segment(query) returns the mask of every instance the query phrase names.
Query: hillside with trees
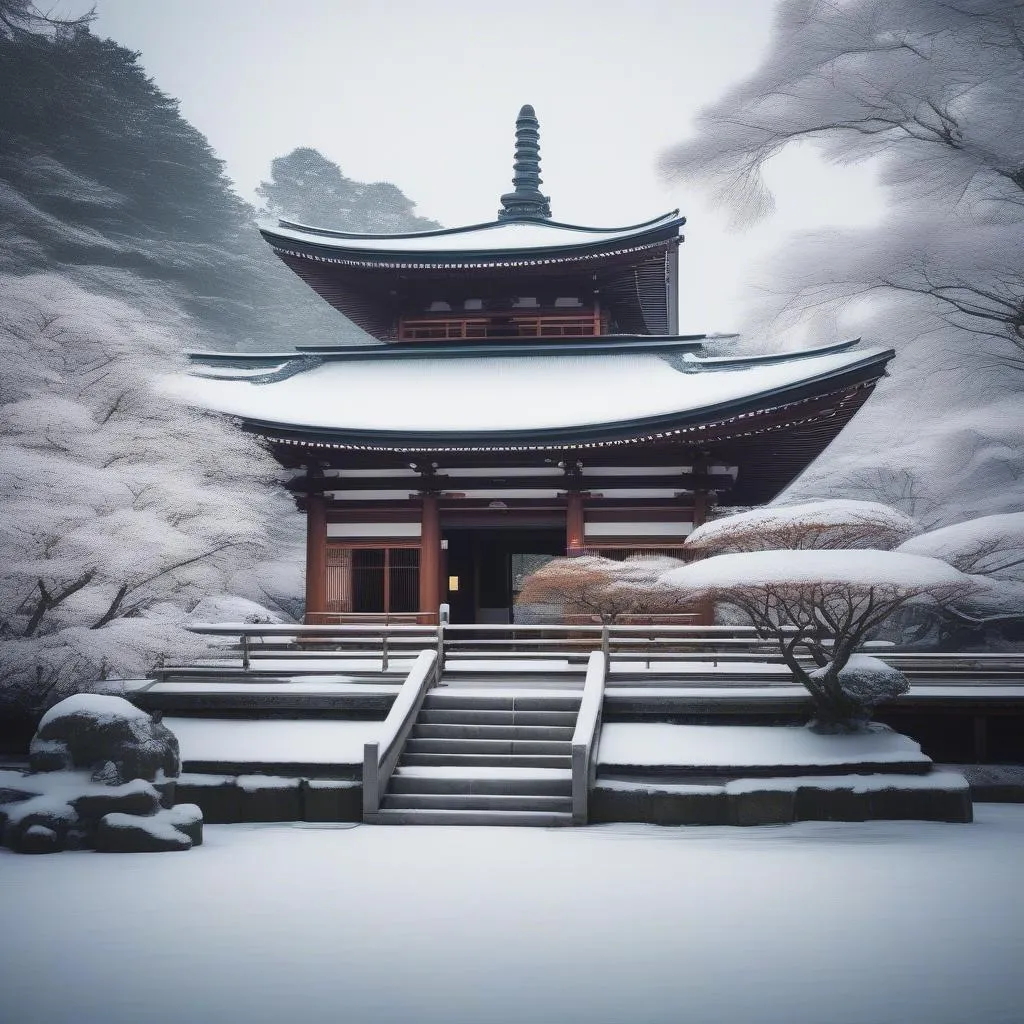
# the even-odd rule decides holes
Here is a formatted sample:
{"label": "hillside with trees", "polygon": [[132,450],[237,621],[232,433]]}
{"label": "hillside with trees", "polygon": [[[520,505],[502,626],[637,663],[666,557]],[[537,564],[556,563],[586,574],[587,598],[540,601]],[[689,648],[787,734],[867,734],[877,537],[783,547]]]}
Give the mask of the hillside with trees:
{"label": "hillside with trees", "polygon": [[[0,0],[0,354],[5,370],[0,387],[0,648],[0,714],[8,723],[104,677],[144,674],[160,656],[187,654],[195,639],[185,630],[190,617],[230,607],[229,615],[288,615],[301,589],[301,523],[273,460],[259,444],[224,420],[194,412],[169,400],[160,382],[184,367],[182,349],[275,349],[305,343],[365,342],[367,337],[323,303],[276,259],[255,229],[255,211],[236,195],[208,141],[181,116],[177,104],[144,74],[135,54],[90,32],[89,18],[63,21],[44,16],[27,0]],[[363,196],[358,215],[366,222],[380,197],[381,216],[413,225],[412,205],[396,187],[348,184]]]}
{"label": "hillside with trees", "polygon": [[[170,302],[187,316],[179,347],[279,350],[299,342],[311,344],[372,343],[366,335],[325,304],[276,259],[255,228],[256,211],[236,195],[208,141],[180,115],[177,101],[163,93],[141,68],[136,54],[91,32],[88,18],[63,23],[42,17],[27,0],[0,0],[0,85],[4,114],[0,124],[0,273],[23,274],[56,269],[90,291],[128,300],[162,320]],[[309,149],[276,160],[267,195],[269,212],[303,215],[301,195],[305,189],[320,202],[314,211],[335,226],[357,230],[419,230],[436,224],[413,215],[414,204],[389,182],[363,183],[345,179],[335,164]],[[283,180],[303,153],[318,159],[304,179]]]}

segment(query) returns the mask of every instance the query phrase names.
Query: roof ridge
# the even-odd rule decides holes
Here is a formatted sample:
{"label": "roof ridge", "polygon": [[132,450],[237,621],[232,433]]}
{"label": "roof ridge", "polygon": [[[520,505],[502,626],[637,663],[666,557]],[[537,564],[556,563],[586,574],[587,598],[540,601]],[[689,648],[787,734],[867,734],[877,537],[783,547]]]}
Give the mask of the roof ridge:
{"label": "roof ridge", "polygon": [[432,229],[427,231],[396,233],[379,233],[357,232],[319,227],[281,218],[274,222],[267,221],[257,222],[260,230],[274,233],[274,228],[278,227],[326,237],[356,240],[385,239],[396,240],[456,235],[473,231],[520,226],[566,229],[587,233],[606,233],[630,231],[646,227],[670,223],[675,220],[686,221],[680,215],[679,208],[674,209],[645,221],[616,227],[600,227],[572,224],[549,219],[521,220],[497,220],[454,227]]}

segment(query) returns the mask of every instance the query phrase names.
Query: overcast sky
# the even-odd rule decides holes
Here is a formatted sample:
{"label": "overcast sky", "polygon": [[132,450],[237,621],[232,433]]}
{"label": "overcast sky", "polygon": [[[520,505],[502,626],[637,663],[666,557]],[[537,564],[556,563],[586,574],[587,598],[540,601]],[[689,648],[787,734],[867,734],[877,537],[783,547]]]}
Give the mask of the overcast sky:
{"label": "overcast sky", "polygon": [[[679,206],[688,219],[681,263],[681,332],[724,331],[738,328],[751,275],[787,231],[872,222],[883,214],[871,167],[826,168],[810,149],[782,157],[773,171],[779,210],[771,222],[743,235],[727,233],[723,219],[684,186],[671,187],[659,178],[655,164],[662,150],[689,134],[695,113],[754,69],[770,41],[773,0],[299,0],[96,0],[95,31],[141,53],[141,61],[161,89],[180,99],[183,115],[207,136],[243,197],[251,201],[273,158],[301,145],[317,148],[356,180],[391,180],[419,204],[419,212],[451,226],[494,219],[500,194],[511,187],[514,118],[521,104],[533,103],[540,121],[543,187],[557,220],[602,227],[635,223]],[[80,14],[92,1],[62,0],[56,10]]]}

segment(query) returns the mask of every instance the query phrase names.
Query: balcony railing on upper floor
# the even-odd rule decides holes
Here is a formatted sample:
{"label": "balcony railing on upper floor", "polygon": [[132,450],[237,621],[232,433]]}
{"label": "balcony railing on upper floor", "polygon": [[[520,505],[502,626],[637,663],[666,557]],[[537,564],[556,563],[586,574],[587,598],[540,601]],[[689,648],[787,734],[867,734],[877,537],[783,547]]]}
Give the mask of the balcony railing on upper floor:
{"label": "balcony railing on upper floor", "polygon": [[567,315],[548,313],[475,316],[403,318],[399,321],[398,341],[508,338],[597,336],[603,333],[608,323],[599,312]]}

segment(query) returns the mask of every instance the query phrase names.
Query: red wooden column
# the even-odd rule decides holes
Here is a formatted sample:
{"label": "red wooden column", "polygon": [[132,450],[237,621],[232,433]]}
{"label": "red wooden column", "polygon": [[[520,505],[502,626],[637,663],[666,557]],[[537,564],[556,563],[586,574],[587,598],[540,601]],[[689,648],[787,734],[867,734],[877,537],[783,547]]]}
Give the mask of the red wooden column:
{"label": "red wooden column", "polygon": [[326,612],[326,552],[327,544],[326,499],[322,494],[310,494],[307,499],[306,574],[306,592],[305,609],[307,622],[315,621],[311,613]]}
{"label": "red wooden column", "polygon": [[[705,481],[698,481],[694,489],[692,501],[693,505],[692,520],[694,529],[704,524],[707,520],[709,498]],[[698,619],[696,625],[714,625],[714,602],[705,601],[700,604],[697,609]],[[692,471],[695,477],[706,477],[708,472],[707,459],[699,458],[694,461]]]}
{"label": "red wooden column", "polygon": [[572,554],[583,548],[585,544],[585,523],[583,499],[582,492],[571,490],[566,494],[566,554]]}
{"label": "red wooden column", "polygon": [[[437,495],[425,493],[422,498],[420,564],[419,571],[420,609],[423,623],[434,623],[441,600],[440,580],[441,568],[441,535]],[[427,615],[433,616],[429,619],[422,617]]]}

